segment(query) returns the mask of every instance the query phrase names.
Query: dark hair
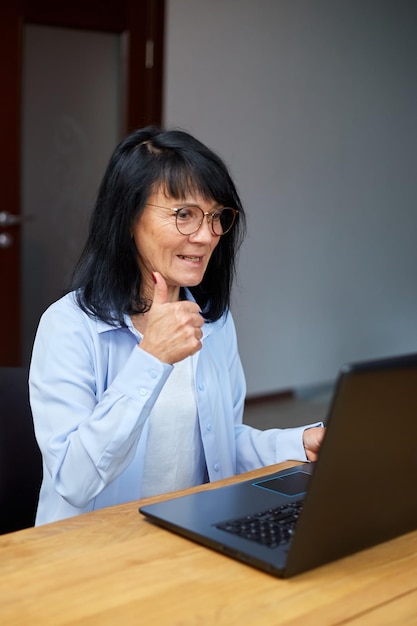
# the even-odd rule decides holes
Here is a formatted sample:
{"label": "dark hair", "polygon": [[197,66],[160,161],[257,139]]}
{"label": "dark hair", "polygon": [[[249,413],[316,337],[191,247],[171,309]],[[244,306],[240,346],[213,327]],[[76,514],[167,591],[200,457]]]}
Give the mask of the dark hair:
{"label": "dark hair", "polygon": [[125,327],[124,314],[143,313],[149,309],[150,303],[141,297],[142,278],[137,261],[137,252],[131,234],[131,229],[155,186],[162,185],[167,194],[177,199],[183,199],[189,191],[197,192],[207,199],[239,210],[239,215],[232,229],[222,237],[214,250],[202,282],[190,290],[202,310],[206,321],[216,321],[228,309],[235,270],[236,254],[245,233],[245,216],[237,191],[226,166],[218,156],[191,135],[181,130],[163,130],[150,126],[133,132],[118,145],[111,157],[100,186],[95,206],[91,217],[88,237],[83,251],[74,272],[69,290],[76,290],[78,304],[87,313],[110,323],[119,323]]}

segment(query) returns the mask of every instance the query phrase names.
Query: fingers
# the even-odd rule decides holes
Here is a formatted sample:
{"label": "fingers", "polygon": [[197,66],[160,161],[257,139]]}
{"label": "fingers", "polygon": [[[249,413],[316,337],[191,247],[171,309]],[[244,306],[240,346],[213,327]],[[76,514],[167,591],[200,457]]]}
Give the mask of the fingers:
{"label": "fingers", "polygon": [[173,364],[195,353],[202,348],[201,340],[203,335],[202,328],[204,321],[200,313],[200,308],[195,302],[185,301],[169,302],[168,297],[168,287],[164,278],[160,273],[155,271],[152,276],[155,284],[153,301],[149,312],[146,329],[140,347],[153,355],[163,362]]}
{"label": "fingers", "polygon": [[152,275],[155,285],[154,291],[153,304],[165,304],[167,301],[168,287],[164,278],[160,273],[155,271]]}
{"label": "fingers", "polygon": [[202,346],[202,329],[203,319],[199,313],[188,311],[188,306],[196,303],[185,302],[165,303],[163,314],[158,313],[149,319],[140,347],[150,353],[163,362],[171,364],[178,362],[200,350]]}
{"label": "fingers", "polygon": [[307,459],[310,461],[316,461],[318,457],[319,450],[326,432],[326,427],[315,427],[304,430],[303,435],[303,442]]}

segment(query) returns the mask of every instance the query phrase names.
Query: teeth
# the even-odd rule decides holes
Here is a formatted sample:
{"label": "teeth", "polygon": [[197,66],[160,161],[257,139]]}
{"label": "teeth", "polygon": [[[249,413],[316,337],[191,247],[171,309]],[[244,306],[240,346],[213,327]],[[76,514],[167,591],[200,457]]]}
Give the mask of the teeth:
{"label": "teeth", "polygon": [[199,261],[199,259],[200,257],[191,256],[179,255],[178,256],[183,259],[187,259],[193,261]]}

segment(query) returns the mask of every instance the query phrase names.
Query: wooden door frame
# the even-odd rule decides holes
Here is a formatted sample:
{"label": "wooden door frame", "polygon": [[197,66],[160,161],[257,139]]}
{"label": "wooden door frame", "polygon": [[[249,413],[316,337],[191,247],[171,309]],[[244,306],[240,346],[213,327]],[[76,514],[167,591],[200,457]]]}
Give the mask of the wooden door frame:
{"label": "wooden door frame", "polygon": [[[20,0],[2,0],[0,10],[0,88],[3,93],[0,99],[0,172],[1,180],[0,211],[7,211],[15,215],[20,215],[21,155],[21,100],[23,27],[27,23],[127,34],[126,105],[124,114],[123,133],[150,124],[160,125],[162,121],[162,103],[165,0],[60,0]],[[0,326],[2,333],[0,344],[0,365],[19,365],[21,361],[21,312],[20,281],[21,263],[20,226],[0,227],[0,231],[9,233],[14,239],[13,245],[6,250],[0,248],[0,285],[2,289],[0,301]]]}
{"label": "wooden door frame", "polygon": [[[12,9],[0,6],[0,89],[2,93],[0,97],[0,178],[1,185],[0,204],[0,212],[7,211],[13,214],[19,214],[20,208],[20,57],[17,52],[20,38],[20,27]],[[20,361],[20,327],[21,323],[20,312],[20,246],[19,226],[0,227],[1,232],[12,238],[14,244],[8,249],[0,248],[0,326],[1,330],[0,351],[0,365],[18,365]],[[5,85],[11,97],[4,97]]]}

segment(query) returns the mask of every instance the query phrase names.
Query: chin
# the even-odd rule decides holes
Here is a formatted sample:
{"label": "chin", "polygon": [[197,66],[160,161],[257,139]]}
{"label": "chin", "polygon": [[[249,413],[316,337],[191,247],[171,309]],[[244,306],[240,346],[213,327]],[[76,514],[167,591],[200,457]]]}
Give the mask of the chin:
{"label": "chin", "polygon": [[199,285],[202,281],[204,277],[204,273],[203,273],[196,276],[195,274],[187,276],[184,276],[182,280],[180,280],[178,284],[183,287],[194,287]]}
{"label": "chin", "polygon": [[181,285],[181,288],[192,288],[197,286],[201,283],[201,279],[200,281],[189,281]]}

